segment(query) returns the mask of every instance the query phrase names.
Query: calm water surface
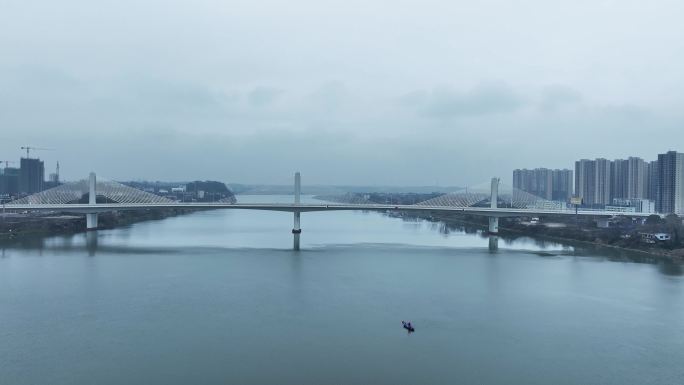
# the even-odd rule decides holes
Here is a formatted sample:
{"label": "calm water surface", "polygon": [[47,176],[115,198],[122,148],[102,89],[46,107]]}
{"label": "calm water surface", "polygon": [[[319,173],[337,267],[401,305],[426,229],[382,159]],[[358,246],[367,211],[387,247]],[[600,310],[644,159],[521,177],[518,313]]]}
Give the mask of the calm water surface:
{"label": "calm water surface", "polygon": [[[374,213],[351,212],[303,213],[302,252],[291,252],[292,213],[226,210],[202,212],[123,228],[3,247],[0,262],[0,384],[470,384],[684,384],[684,282],[680,266],[612,261],[615,255],[529,240],[499,241],[497,250],[481,235],[441,229],[428,222],[408,222]],[[400,320],[413,320],[418,332],[409,335],[402,330]],[[241,197],[241,202],[274,201],[274,197]]]}

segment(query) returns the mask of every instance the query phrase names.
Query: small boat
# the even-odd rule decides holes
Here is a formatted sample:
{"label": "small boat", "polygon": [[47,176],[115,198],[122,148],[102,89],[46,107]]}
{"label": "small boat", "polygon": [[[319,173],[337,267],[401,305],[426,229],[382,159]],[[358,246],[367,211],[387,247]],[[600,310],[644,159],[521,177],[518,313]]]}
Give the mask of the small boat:
{"label": "small boat", "polygon": [[408,322],[402,321],[403,328],[404,328],[410,332],[414,332],[415,330],[415,328]]}

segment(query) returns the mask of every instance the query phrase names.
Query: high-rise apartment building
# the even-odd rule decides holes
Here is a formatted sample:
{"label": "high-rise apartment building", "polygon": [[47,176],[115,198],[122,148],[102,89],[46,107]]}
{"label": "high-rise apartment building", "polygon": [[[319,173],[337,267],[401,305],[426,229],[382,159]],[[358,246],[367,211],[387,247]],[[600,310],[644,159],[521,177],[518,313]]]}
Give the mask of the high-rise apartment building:
{"label": "high-rise apartment building", "polygon": [[580,197],[584,200],[584,205],[593,205],[595,194],[594,190],[595,168],[594,161],[587,159],[582,159],[575,162],[575,196]]}
{"label": "high-rise apartment building", "polygon": [[568,169],[557,169],[552,171],[552,200],[557,201],[562,201],[567,202],[572,197],[573,191],[573,171]]}
{"label": "high-rise apartment building", "polygon": [[658,155],[658,184],[656,194],[656,211],[667,214],[671,213],[680,214],[684,214],[684,154],[673,151],[666,152],[668,153]]}
{"label": "high-rise apartment building", "polygon": [[547,200],[567,201],[572,194],[572,170],[554,170],[543,168],[537,168],[535,169],[517,169],[513,171],[513,187],[520,190]]}
{"label": "high-rise apartment building", "polygon": [[575,162],[575,195],[583,198],[584,204],[589,206],[610,204],[612,199],[611,188],[613,181],[611,177],[612,173],[612,162],[603,158],[599,158],[594,160],[583,159]]}
{"label": "high-rise apartment building", "polygon": [[612,202],[611,185],[611,161],[604,158],[599,158],[595,160],[596,168],[596,188],[595,203],[602,205],[610,204]]}
{"label": "high-rise apartment building", "polygon": [[659,182],[659,177],[658,160],[652,161],[647,164],[647,170],[648,168],[647,177],[647,185],[646,198],[651,200],[656,201],[657,197],[657,193]]}
{"label": "high-rise apartment building", "polygon": [[638,157],[629,157],[627,160],[627,165],[626,198],[629,199],[641,199],[646,198],[648,187],[648,164],[642,159]]}
{"label": "high-rise apartment building", "polygon": [[611,203],[613,198],[627,198],[628,182],[628,160],[618,159],[612,161],[610,165],[611,169],[611,187],[610,185]]}
{"label": "high-rise apartment building", "polygon": [[630,157],[627,159],[617,159],[612,162],[611,167],[611,194],[613,199],[641,199],[646,198],[648,189],[648,176],[649,168],[647,163],[643,159],[636,157]]}

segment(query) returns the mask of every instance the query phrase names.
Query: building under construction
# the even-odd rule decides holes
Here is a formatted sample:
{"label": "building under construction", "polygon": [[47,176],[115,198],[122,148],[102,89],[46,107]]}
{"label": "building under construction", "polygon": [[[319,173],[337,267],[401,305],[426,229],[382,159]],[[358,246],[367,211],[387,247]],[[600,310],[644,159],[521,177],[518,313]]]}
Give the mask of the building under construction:
{"label": "building under construction", "polygon": [[20,162],[19,181],[19,193],[24,194],[30,194],[42,191],[44,186],[44,162],[39,159],[27,158],[21,158]]}

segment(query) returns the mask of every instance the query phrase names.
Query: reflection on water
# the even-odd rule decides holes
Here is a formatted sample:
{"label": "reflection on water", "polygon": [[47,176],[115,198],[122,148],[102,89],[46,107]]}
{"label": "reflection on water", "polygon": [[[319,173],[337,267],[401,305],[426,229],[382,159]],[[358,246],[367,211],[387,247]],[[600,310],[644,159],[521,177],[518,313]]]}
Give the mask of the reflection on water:
{"label": "reflection on water", "polygon": [[86,249],[88,250],[89,256],[95,256],[96,253],[98,248],[98,235],[96,231],[90,231],[86,232]]}
{"label": "reflection on water", "polygon": [[489,244],[488,246],[490,253],[495,253],[498,251],[499,247],[499,240],[498,236],[490,236],[489,239]]}
{"label": "reflection on water", "polygon": [[662,260],[657,262],[659,272],[665,275],[670,276],[680,276],[684,275],[684,270],[682,264],[667,260]]}
{"label": "reflection on water", "polygon": [[[254,248],[284,249],[291,244],[288,215],[282,213],[237,211],[203,212],[156,221],[145,222],[123,228],[47,237],[32,237],[0,243],[1,257],[6,257],[8,251],[37,251],[37,255],[72,254],[86,254],[91,257],[103,252],[113,254],[147,254],[160,252],[175,253],[179,247]],[[684,275],[681,263],[648,254],[577,242],[560,243],[556,241],[507,234],[491,237],[480,227],[464,223],[449,223],[427,221],[410,217],[391,217],[371,212],[339,212],[335,213],[307,213],[303,214],[305,248],[350,244],[401,244],[431,247],[466,248],[486,247],[491,254],[499,253],[501,247],[506,250],[526,250],[542,257],[559,256],[587,257],[601,260],[653,264],[658,266],[658,271],[664,275],[677,276]]]}

